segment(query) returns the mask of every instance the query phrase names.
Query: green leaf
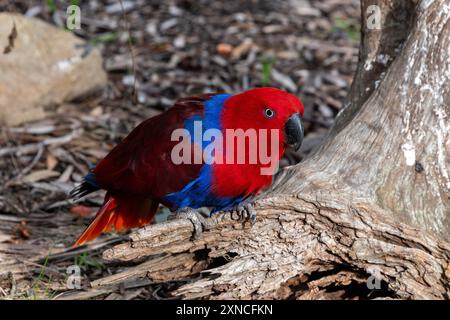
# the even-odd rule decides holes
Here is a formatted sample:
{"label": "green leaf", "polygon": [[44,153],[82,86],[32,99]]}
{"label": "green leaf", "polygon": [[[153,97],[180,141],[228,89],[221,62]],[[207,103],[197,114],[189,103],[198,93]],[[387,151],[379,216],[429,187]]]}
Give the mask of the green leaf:
{"label": "green leaf", "polygon": [[117,32],[110,32],[112,33],[108,33],[97,36],[89,40],[89,43],[92,45],[96,45],[100,43],[107,43],[116,41],[119,37],[119,33]]}
{"label": "green leaf", "polygon": [[262,61],[262,77],[261,84],[264,88],[265,87],[269,86],[270,82],[271,74],[272,72],[273,58],[265,57]]}
{"label": "green leaf", "polygon": [[56,6],[55,0],[46,0],[46,3],[49,10],[52,14],[56,11],[57,7]]}

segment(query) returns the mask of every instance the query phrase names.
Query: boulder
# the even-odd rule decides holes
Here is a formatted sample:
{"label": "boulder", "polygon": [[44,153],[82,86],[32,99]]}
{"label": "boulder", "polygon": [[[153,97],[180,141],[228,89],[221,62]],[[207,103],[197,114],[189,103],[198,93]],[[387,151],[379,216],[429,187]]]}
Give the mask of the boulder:
{"label": "boulder", "polygon": [[77,37],[71,32],[56,27],[38,19],[25,17],[21,15],[8,13],[0,13],[0,125],[17,125],[24,122],[43,118],[46,114],[47,107],[56,105],[99,90],[107,84],[107,77],[102,65],[102,57],[99,50],[86,45],[85,41]]}

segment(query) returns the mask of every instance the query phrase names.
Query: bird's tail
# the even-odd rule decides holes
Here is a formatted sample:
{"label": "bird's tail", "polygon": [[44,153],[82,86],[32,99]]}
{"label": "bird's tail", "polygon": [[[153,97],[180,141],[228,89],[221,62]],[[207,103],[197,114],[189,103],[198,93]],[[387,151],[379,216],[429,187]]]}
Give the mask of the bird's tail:
{"label": "bird's tail", "polygon": [[158,208],[159,202],[146,198],[125,196],[121,197],[113,196],[107,193],[103,205],[99,210],[95,218],[74,244],[73,248],[81,245],[88,241],[93,240],[101,234],[109,231],[114,227],[115,230],[119,232],[135,227],[139,227],[147,224],[151,222]]}

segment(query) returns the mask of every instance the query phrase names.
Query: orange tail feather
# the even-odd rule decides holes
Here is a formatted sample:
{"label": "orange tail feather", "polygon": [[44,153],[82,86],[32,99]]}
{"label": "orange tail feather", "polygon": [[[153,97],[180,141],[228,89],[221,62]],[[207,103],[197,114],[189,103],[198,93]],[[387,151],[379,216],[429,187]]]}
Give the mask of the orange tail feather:
{"label": "orange tail feather", "polygon": [[118,232],[123,231],[128,229],[145,225],[151,222],[158,208],[158,202],[150,199],[126,196],[122,197],[113,196],[106,194],[104,203],[98,212],[95,218],[74,244],[73,248],[81,245],[88,241],[93,240],[101,234],[110,231],[113,227]]}

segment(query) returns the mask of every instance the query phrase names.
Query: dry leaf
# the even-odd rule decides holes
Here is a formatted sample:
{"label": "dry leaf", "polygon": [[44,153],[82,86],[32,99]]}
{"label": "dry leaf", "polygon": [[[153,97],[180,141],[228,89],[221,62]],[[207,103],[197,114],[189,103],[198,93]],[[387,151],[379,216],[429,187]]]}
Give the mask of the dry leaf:
{"label": "dry leaf", "polygon": [[25,239],[29,239],[31,235],[30,229],[29,228],[26,222],[27,221],[21,221],[19,225],[18,223],[17,229],[21,237]]}
{"label": "dry leaf", "polygon": [[48,154],[46,160],[47,169],[51,171],[55,168],[58,163],[58,159],[54,156],[52,154]]}
{"label": "dry leaf", "polygon": [[240,45],[234,48],[231,54],[232,58],[235,59],[239,59],[241,56],[250,51],[255,45],[251,39],[245,39]]}
{"label": "dry leaf", "polygon": [[90,113],[90,115],[94,117],[98,117],[102,115],[103,113],[103,108],[100,106],[98,106],[94,108]]}
{"label": "dry leaf", "polygon": [[81,205],[78,205],[71,208],[70,207],[70,212],[75,215],[82,217],[85,217],[91,215],[92,211],[92,208]]}
{"label": "dry leaf", "polygon": [[57,177],[61,174],[59,172],[48,170],[37,170],[27,175],[22,178],[22,182],[29,183],[31,183],[51,178]]}
{"label": "dry leaf", "polygon": [[221,43],[216,46],[216,50],[218,53],[219,54],[223,56],[228,56],[232,53],[233,49],[233,46],[229,44],[225,43]]}

